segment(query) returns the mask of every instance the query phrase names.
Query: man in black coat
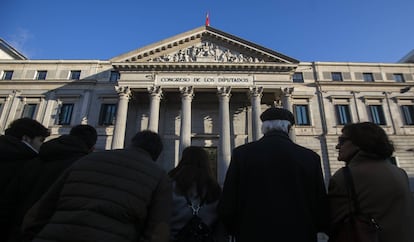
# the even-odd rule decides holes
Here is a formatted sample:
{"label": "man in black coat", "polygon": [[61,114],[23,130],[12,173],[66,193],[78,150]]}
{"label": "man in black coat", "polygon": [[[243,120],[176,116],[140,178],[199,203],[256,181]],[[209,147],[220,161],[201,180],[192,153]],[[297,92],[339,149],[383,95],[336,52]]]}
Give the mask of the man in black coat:
{"label": "man in black coat", "polygon": [[294,117],[292,113],[284,109],[272,107],[263,112],[260,118],[263,122],[262,129],[264,136],[257,141],[240,146],[234,149],[224,184],[222,198],[219,203],[218,208],[219,216],[230,234],[236,237],[236,242],[250,242],[254,241],[267,242],[281,241],[302,242],[317,242],[317,232],[325,231],[327,224],[327,198],[319,155],[312,151],[296,144],[290,140],[288,134],[291,127],[294,123]]}
{"label": "man in black coat", "polygon": [[33,206],[58,178],[66,168],[68,168],[72,163],[91,152],[93,150],[97,140],[97,130],[93,127],[87,124],[74,126],[71,130],[69,135],[63,135],[57,138],[45,142],[40,148],[38,157],[26,162],[24,166],[19,171],[9,186],[5,196],[1,200],[5,200],[10,214],[10,221],[7,221],[11,226],[8,237],[5,241],[14,242],[21,241],[21,227],[23,218],[26,212]]}
{"label": "man in black coat", "polygon": [[134,241],[163,242],[169,242],[169,221],[171,213],[172,194],[171,185],[167,173],[154,162],[162,151],[162,145],[161,138],[155,133],[151,131],[140,131],[133,137],[131,146],[125,149],[94,152],[82,158],[69,167],[40,200],[26,214],[23,224],[24,238],[30,241],[38,242],[43,241],[104,241],[130,242]]}

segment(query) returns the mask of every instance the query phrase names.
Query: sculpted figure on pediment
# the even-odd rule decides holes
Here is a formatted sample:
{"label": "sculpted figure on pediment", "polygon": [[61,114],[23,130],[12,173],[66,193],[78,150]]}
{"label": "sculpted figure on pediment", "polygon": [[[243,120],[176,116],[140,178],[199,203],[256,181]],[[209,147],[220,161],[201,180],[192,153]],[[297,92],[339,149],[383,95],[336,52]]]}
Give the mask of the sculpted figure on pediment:
{"label": "sculpted figure on pediment", "polygon": [[254,63],[264,62],[265,61],[256,57],[246,56],[246,55],[217,45],[213,43],[207,42],[202,42],[198,45],[192,46],[186,49],[180,50],[175,53],[167,54],[153,59],[149,59],[148,61],[155,62],[210,62],[234,62],[241,63],[245,62]]}

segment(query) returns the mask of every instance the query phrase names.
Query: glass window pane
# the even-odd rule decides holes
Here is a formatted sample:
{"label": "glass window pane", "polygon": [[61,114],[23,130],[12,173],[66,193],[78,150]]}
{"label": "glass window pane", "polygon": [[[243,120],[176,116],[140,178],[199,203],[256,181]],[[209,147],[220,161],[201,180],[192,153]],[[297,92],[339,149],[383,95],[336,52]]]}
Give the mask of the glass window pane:
{"label": "glass window pane", "polygon": [[308,111],[308,106],[306,105],[295,105],[295,112],[296,124],[299,125],[310,125],[310,121]]}
{"label": "glass window pane", "polygon": [[304,82],[303,77],[303,73],[301,72],[298,72],[294,73],[292,80],[293,78],[293,82],[297,82],[301,83]]}
{"label": "glass window pane", "polygon": [[13,75],[13,71],[4,71],[2,79],[5,80],[11,80]]}
{"label": "glass window pane", "polygon": [[110,82],[114,82],[118,81],[120,77],[120,73],[116,71],[111,71],[110,80]]}
{"label": "glass window pane", "polygon": [[404,77],[402,74],[396,73],[398,74],[393,74],[394,80],[397,82],[405,82]]}
{"label": "glass window pane", "polygon": [[408,125],[414,125],[414,105],[404,105],[402,106],[401,106],[404,118],[405,124]]}
{"label": "glass window pane", "polygon": [[115,120],[116,110],[116,104],[102,104],[101,109],[99,121],[99,125],[113,125]]}
{"label": "glass window pane", "polygon": [[336,109],[337,118],[338,124],[343,125],[344,125],[351,122],[351,118],[350,114],[349,107],[348,105],[335,105]]}
{"label": "glass window pane", "polygon": [[26,104],[23,109],[22,116],[20,117],[25,118],[29,118],[33,119],[34,117],[35,112],[36,110],[37,104]]}
{"label": "glass window pane", "polygon": [[47,71],[38,71],[37,74],[37,78],[35,79],[40,80],[46,80]]}
{"label": "glass window pane", "polygon": [[372,73],[363,73],[363,80],[366,82],[374,82],[374,78]]}
{"label": "glass window pane", "polygon": [[72,115],[74,104],[63,104],[61,107],[60,111],[59,116],[58,124],[63,125],[70,125]]}
{"label": "glass window pane", "polygon": [[342,77],[342,73],[340,72],[333,72],[331,73],[332,77],[332,80],[335,81],[343,81]]}
{"label": "glass window pane", "polygon": [[378,125],[385,125],[385,118],[382,107],[381,105],[371,105],[369,106],[371,115],[372,122]]}
{"label": "glass window pane", "polygon": [[70,79],[73,80],[79,80],[80,78],[81,71],[71,71],[71,74]]}

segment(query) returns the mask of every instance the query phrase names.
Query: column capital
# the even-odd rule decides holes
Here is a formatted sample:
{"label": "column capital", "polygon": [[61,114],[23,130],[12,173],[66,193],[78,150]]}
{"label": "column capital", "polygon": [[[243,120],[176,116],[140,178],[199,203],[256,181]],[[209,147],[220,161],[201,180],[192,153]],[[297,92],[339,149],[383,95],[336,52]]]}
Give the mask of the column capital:
{"label": "column capital", "polygon": [[121,97],[125,97],[129,99],[131,95],[131,89],[127,86],[115,86],[115,89],[119,96]]}
{"label": "column capital", "polygon": [[253,87],[249,87],[249,93],[250,97],[262,97],[263,89],[263,87],[259,86],[260,87],[254,86]]}
{"label": "column capital", "polygon": [[160,86],[152,85],[154,86],[149,86],[147,89],[149,93],[153,96],[157,96],[161,97],[162,95],[162,88]]}
{"label": "column capital", "polygon": [[217,94],[222,97],[230,97],[231,95],[231,87],[229,86],[224,86],[220,87],[217,87]]}
{"label": "column capital", "polygon": [[194,93],[193,86],[183,86],[179,87],[179,89],[181,93],[182,97],[187,97],[192,99],[194,95]]}
{"label": "column capital", "polygon": [[282,91],[285,96],[289,96],[293,93],[294,89],[294,87],[286,87],[282,89]]}

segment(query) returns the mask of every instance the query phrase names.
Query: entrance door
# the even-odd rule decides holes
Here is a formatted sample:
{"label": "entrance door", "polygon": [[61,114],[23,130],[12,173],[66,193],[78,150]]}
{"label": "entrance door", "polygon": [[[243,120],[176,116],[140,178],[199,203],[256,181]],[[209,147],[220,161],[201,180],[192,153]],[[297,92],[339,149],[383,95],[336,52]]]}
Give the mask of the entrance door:
{"label": "entrance door", "polygon": [[203,147],[205,151],[206,150],[207,151],[210,163],[211,168],[213,173],[214,178],[217,180],[217,147]]}

